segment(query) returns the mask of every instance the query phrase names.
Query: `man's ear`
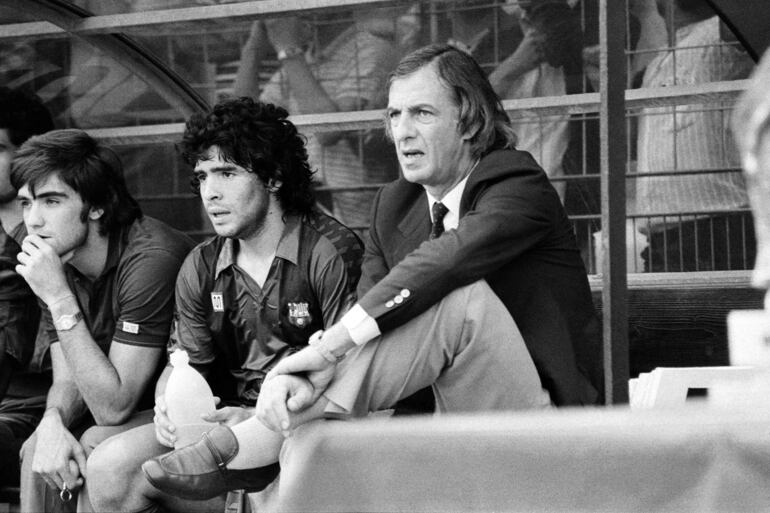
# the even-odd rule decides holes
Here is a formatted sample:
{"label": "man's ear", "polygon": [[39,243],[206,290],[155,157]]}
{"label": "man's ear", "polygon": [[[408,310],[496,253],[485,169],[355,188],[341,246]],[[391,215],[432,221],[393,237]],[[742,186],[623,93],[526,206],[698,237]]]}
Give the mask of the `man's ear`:
{"label": "man's ear", "polygon": [[471,116],[466,116],[467,125],[462,119],[458,119],[458,130],[461,134],[461,139],[466,142],[469,142],[475,138],[483,127],[483,122],[478,119],[472,122],[468,118]]}
{"label": "man's ear", "polygon": [[104,214],[104,210],[100,208],[90,208],[88,216],[90,221],[91,220],[95,220],[93,221],[100,219]]}
{"label": "man's ear", "polygon": [[274,193],[279,191],[281,186],[283,182],[280,180],[274,179],[270,179],[267,184],[266,188],[269,192]]}
{"label": "man's ear", "polygon": [[480,131],[481,127],[480,123],[476,122],[471,126],[460,136],[463,141],[471,141],[477,134]]}

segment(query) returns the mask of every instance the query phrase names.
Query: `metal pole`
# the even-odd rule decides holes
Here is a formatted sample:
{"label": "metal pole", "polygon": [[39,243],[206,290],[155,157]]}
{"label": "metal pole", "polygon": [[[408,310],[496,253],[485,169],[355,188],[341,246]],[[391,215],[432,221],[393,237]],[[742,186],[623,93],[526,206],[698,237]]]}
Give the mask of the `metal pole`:
{"label": "metal pole", "polygon": [[627,290],[625,234],[626,201],[625,194],[626,168],[625,105],[626,69],[624,48],[627,5],[625,0],[600,0],[600,149],[601,163],[602,243],[604,257],[602,264],[603,287],[602,291],[603,313],[603,352],[605,380],[605,400],[607,404],[627,403],[629,371],[628,328],[626,298]]}

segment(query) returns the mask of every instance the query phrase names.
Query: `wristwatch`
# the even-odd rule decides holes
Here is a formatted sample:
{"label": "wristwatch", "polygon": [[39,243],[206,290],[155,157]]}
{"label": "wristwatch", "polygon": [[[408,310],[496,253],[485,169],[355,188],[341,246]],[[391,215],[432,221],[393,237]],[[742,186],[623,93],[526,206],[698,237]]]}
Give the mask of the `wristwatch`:
{"label": "wristwatch", "polygon": [[54,326],[57,331],[69,331],[77,325],[79,321],[83,319],[83,315],[81,311],[76,312],[78,313],[72,314],[62,315],[57,318],[54,322]]}

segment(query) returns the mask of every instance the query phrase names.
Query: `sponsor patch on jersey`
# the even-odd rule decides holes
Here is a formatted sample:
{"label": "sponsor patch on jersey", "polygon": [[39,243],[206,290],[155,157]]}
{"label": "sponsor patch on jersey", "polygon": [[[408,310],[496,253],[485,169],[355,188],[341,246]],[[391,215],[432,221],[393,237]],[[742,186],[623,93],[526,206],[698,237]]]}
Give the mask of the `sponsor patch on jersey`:
{"label": "sponsor patch on jersey", "polygon": [[122,326],[122,331],[127,332],[125,333],[138,334],[139,332],[139,324],[134,323],[125,321],[123,321]]}
{"label": "sponsor patch on jersey", "polygon": [[213,310],[216,312],[224,312],[224,307],[223,294],[218,292],[211,292],[211,299]]}
{"label": "sponsor patch on jersey", "polygon": [[287,302],[288,312],[288,319],[291,324],[302,329],[311,323],[311,315],[309,311],[309,304],[306,302]]}

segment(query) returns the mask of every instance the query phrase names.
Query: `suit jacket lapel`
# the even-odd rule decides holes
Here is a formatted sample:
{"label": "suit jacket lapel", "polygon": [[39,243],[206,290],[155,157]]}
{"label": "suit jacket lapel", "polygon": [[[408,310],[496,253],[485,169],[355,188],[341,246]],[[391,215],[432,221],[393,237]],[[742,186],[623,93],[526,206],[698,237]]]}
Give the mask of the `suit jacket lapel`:
{"label": "suit jacket lapel", "polygon": [[427,201],[424,194],[420,194],[402,218],[401,222],[399,223],[398,228],[404,238],[415,242],[418,244],[428,238],[430,233],[430,218],[428,210]]}

